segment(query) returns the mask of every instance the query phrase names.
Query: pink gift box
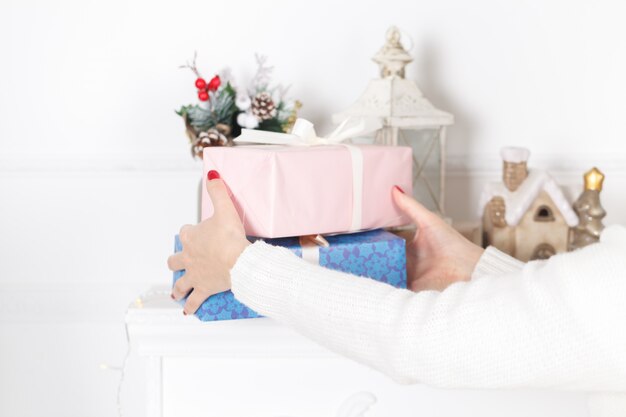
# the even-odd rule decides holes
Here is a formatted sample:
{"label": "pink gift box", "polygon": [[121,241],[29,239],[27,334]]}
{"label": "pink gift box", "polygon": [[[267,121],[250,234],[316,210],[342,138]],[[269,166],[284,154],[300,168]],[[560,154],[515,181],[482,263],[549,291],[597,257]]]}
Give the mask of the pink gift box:
{"label": "pink gift box", "polygon": [[[204,181],[209,170],[217,170],[230,189],[236,207],[243,222],[247,235],[265,238],[340,233],[379,228],[406,225],[410,220],[401,213],[392,200],[392,187],[397,185],[407,192],[412,191],[412,150],[407,147],[364,145],[286,146],[266,145],[227,147],[209,147],[204,149]],[[202,220],[212,216],[213,207],[205,187],[202,189]],[[362,174],[362,186],[356,179]]]}

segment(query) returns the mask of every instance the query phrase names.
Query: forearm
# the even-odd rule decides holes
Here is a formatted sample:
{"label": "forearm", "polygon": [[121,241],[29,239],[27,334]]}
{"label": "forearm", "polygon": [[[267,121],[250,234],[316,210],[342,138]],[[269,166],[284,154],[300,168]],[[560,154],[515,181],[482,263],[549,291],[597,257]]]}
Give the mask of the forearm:
{"label": "forearm", "polygon": [[[588,321],[580,320],[598,300],[578,300],[586,291],[586,281],[569,277],[558,258],[546,263],[531,263],[518,270],[521,265],[509,262],[509,267],[496,267],[493,271],[514,270],[504,275],[482,275],[481,279],[455,284],[442,292],[425,291],[418,293],[395,289],[383,284],[310,265],[284,249],[257,243],[246,250],[232,271],[233,290],[237,298],[256,310],[292,327],[331,349],[374,367],[403,382],[419,382],[448,387],[497,388],[526,386],[583,389],[625,389],[617,378],[626,374],[624,362],[606,342],[611,332],[601,328],[596,334]],[[618,343],[626,345],[623,328],[618,330]],[[611,313],[626,315],[618,306]]]}
{"label": "forearm", "polygon": [[258,241],[246,250],[231,272],[233,292],[238,299],[257,311],[291,327],[333,350],[376,367],[380,358],[385,356],[375,344],[379,343],[375,336],[385,319],[384,307],[375,303],[388,297],[396,298],[399,294],[412,295],[409,290],[400,290],[381,283],[313,265],[299,258],[284,248],[274,247]]}

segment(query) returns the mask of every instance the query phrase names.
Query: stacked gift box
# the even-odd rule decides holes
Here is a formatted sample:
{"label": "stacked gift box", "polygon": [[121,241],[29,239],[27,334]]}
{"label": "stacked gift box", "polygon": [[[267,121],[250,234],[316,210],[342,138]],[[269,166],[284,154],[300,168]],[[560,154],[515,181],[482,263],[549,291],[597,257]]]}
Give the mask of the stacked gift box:
{"label": "stacked gift box", "polygon": [[[228,147],[210,147],[204,149],[203,158],[204,181],[209,170],[217,170],[228,186],[235,206],[251,241],[262,239],[273,245],[285,247],[306,260],[324,267],[387,283],[400,288],[406,287],[405,240],[383,229],[409,224],[408,220],[393,203],[392,190],[395,185],[407,190],[412,190],[412,150],[407,147],[344,144],[328,141],[320,143],[311,126],[304,124],[306,131],[291,135],[256,131],[246,132],[253,141],[262,144]],[[201,320],[208,321],[260,317],[257,313],[236,300],[231,291],[211,295],[195,313]],[[202,219],[212,217],[213,209],[206,187],[202,187]],[[317,146],[293,146],[295,142],[308,137]],[[175,252],[182,251],[180,241],[176,237]],[[173,274],[175,283],[185,271],[178,271]]]}

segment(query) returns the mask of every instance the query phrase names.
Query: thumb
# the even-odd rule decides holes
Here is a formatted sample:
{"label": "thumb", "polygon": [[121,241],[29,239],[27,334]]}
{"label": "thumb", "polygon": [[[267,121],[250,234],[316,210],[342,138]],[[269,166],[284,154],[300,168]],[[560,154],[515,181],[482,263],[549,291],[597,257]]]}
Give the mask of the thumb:
{"label": "thumb", "polygon": [[419,227],[425,227],[431,225],[433,223],[441,220],[437,215],[429,210],[412,197],[407,195],[396,187],[394,187],[392,193],[394,201],[400,210],[411,219],[414,224]]}
{"label": "thumb", "polygon": [[233,203],[230,197],[228,189],[225,183],[221,178],[218,172],[214,170],[212,170],[207,173],[206,189],[209,195],[214,208],[214,213],[221,213],[231,211],[235,212]]}

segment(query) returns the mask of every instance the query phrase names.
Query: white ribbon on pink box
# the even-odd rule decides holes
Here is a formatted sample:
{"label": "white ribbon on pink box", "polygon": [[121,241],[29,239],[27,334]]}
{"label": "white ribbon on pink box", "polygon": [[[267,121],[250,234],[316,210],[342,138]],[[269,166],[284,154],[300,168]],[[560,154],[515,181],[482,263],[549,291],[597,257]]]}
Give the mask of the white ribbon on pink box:
{"label": "white ribbon on pink box", "polygon": [[316,134],[313,123],[305,119],[297,118],[290,134],[247,129],[242,129],[242,134],[233,141],[236,143],[250,143],[295,146],[313,146],[339,144],[347,140],[376,131],[383,126],[378,118],[352,117],[345,120],[329,135],[325,137],[320,137]]}

